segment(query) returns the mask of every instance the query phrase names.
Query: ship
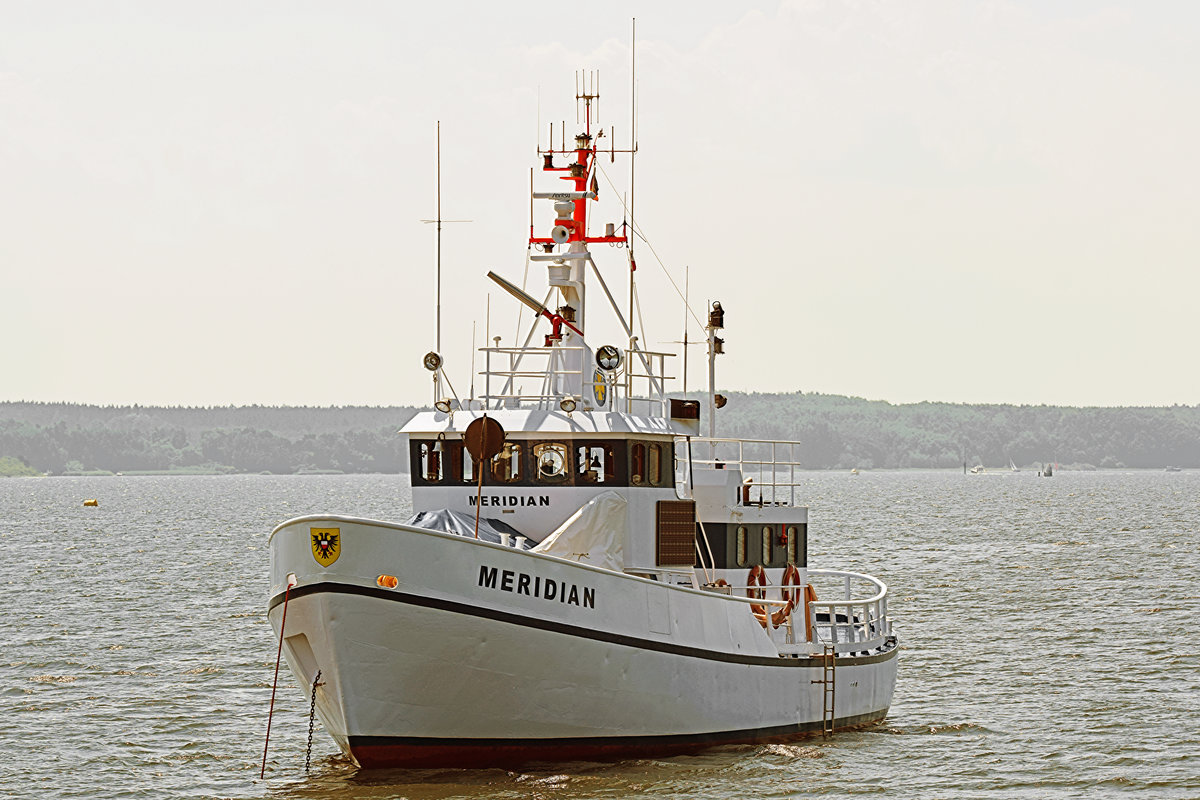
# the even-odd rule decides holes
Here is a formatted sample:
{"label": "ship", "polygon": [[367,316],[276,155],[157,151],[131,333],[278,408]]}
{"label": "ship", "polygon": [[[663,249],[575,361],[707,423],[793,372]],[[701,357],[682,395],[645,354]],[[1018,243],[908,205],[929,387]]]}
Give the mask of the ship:
{"label": "ship", "polygon": [[[283,659],[322,727],[360,768],[492,767],[541,762],[660,757],[724,745],[784,742],[879,724],[888,713],[895,687],[899,647],[882,579],[836,566],[809,564],[809,513],[803,497],[802,442],[718,438],[715,418],[726,399],[715,392],[715,364],[724,351],[725,308],[708,302],[698,316],[707,342],[708,392],[698,399],[670,390],[673,353],[649,351],[607,286],[634,269],[632,221],[591,226],[599,156],[630,155],[594,130],[591,113],[599,93],[576,80],[582,131],[539,149],[539,166],[550,190],[530,192],[549,218],[538,232],[531,220],[527,259],[544,270],[545,302],[495,272],[487,274],[508,301],[525,305],[535,316],[524,340],[480,348],[482,391],[467,398],[454,397],[442,354],[433,350],[423,360],[436,402],[405,425],[414,516],[401,522],[334,514],[305,516],[279,524],[271,533],[268,614]],[[623,336],[614,342],[589,337],[600,314]],[[602,267],[593,252],[618,256],[616,267]]]}

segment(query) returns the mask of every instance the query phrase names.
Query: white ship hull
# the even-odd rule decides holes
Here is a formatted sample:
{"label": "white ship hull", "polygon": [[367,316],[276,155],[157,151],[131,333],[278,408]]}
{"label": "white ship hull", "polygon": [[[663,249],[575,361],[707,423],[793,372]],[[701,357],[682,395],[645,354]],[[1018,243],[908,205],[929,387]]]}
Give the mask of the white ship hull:
{"label": "white ship hull", "polygon": [[[583,131],[537,152],[550,190],[530,192],[554,218],[539,234],[531,217],[525,264],[545,267],[546,295],[537,280],[518,286],[494,271],[487,278],[536,317],[511,346],[485,346],[467,398],[455,394],[443,354],[432,350],[421,359],[432,380],[433,408],[405,422],[414,518],[404,525],[328,515],[290,520],[272,532],[269,615],[291,669],[340,747],[363,767],[515,765],[524,762],[649,756],[690,751],[716,744],[779,741],[878,722],[888,711],[896,679],[897,648],[883,582],[866,574],[808,567],[808,509],[803,503],[803,445],[799,442],[717,438],[716,358],[724,353],[725,309],[712,300],[705,323],[693,310],[683,316],[702,327],[707,344],[707,437],[701,437],[701,401],[670,394],[672,353],[648,350],[641,343],[655,339],[635,306],[632,206],[620,209],[622,221],[589,226],[590,209],[602,211],[596,166],[601,155],[622,152],[591,125],[596,86],[582,79],[575,96]],[[590,245],[619,257],[613,277],[629,275],[629,319],[610,291]],[[589,281],[608,302],[608,323],[587,302]],[[664,309],[651,309],[650,321],[664,322]]]}
{"label": "white ship hull", "polygon": [[[724,596],[425,529],[342,517],[309,517],[283,523],[272,535],[270,620],[278,636],[283,623],[285,591],[290,575],[283,649],[292,672],[306,693],[320,671],[315,706],[323,724],[343,750],[363,767],[508,765],[527,761],[606,758],[684,752],[716,744],[779,741],[822,732],[827,712],[824,657],[812,655],[784,656],[744,604]],[[896,680],[896,645],[890,640],[868,652],[838,654],[834,674],[833,727],[840,730],[876,722],[886,716]],[[324,567],[313,554],[312,529],[339,530],[338,558]]]}

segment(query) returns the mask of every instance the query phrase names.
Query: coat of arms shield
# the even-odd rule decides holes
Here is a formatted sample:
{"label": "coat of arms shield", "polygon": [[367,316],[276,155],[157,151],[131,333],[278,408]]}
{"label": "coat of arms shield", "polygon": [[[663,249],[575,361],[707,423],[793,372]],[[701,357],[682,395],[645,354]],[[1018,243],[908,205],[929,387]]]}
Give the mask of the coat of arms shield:
{"label": "coat of arms shield", "polygon": [[312,553],[317,562],[323,566],[329,566],[337,560],[340,554],[341,541],[340,536],[340,528],[310,528]]}

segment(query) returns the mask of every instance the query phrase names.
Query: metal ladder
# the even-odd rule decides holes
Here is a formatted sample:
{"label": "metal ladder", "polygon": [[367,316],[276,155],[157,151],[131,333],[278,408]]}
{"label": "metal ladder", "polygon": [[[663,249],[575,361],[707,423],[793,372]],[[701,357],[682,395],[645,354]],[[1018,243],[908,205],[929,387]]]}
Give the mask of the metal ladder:
{"label": "metal ladder", "polygon": [[811,682],[823,684],[823,709],[822,732],[823,738],[828,738],[832,736],[834,731],[835,703],[836,655],[834,644],[825,644],[823,655],[823,676],[821,680]]}

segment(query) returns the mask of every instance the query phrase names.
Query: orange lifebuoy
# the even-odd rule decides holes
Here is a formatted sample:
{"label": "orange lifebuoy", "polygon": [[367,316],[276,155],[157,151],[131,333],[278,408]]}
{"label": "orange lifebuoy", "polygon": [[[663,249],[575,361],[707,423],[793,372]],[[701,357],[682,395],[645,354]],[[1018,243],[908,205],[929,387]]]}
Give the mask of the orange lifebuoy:
{"label": "orange lifebuoy", "polygon": [[810,603],[817,601],[817,595],[815,589],[812,584],[806,584],[803,591],[804,592],[805,628],[806,641],[813,642],[812,623],[812,613]]}
{"label": "orange lifebuoy", "polygon": [[[754,599],[764,599],[766,590],[762,588],[754,588],[756,584],[760,587],[766,587],[766,573],[761,565],[755,565],[750,568],[747,580],[747,597]],[[765,628],[766,621],[766,611],[763,605],[751,604],[750,608],[753,614],[760,619]]]}
{"label": "orange lifebuoy", "polygon": [[791,590],[787,587],[792,586],[799,588],[800,573],[794,564],[789,563],[784,572],[782,579],[782,596],[784,600],[788,602],[788,609],[794,608],[795,604],[795,600],[799,600],[799,589],[797,592],[794,600]]}
{"label": "orange lifebuoy", "polygon": [[[789,563],[784,572],[781,583],[782,587],[782,598],[787,604],[772,614],[772,625],[777,628],[785,622],[792,612],[800,598],[801,590],[799,585],[800,575],[795,565]],[[790,590],[789,586],[797,587],[795,593]]]}

